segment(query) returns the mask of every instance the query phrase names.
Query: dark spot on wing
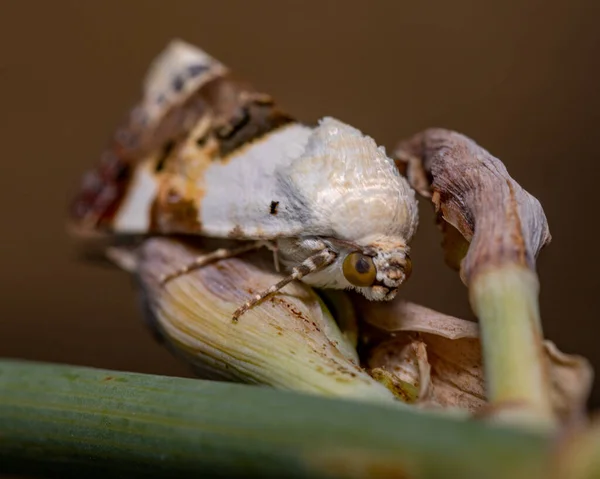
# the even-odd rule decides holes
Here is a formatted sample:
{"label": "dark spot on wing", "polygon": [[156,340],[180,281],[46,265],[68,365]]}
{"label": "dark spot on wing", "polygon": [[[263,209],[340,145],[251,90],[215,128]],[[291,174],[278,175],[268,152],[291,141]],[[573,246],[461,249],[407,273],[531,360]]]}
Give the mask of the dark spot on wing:
{"label": "dark spot on wing", "polygon": [[209,132],[207,132],[202,136],[196,139],[196,145],[199,147],[204,147],[207,142],[209,138]]}
{"label": "dark spot on wing", "polygon": [[190,78],[193,77],[197,76],[204,72],[208,70],[210,68],[206,65],[201,64],[198,64],[194,65],[190,65],[188,68],[188,74]]}
{"label": "dark spot on wing", "polygon": [[184,80],[180,76],[176,76],[172,81],[172,87],[175,92],[180,92],[183,88],[184,84]]}
{"label": "dark spot on wing", "polygon": [[123,164],[119,164],[115,166],[115,180],[118,182],[123,182],[127,181],[130,174],[130,167],[127,165]]}
{"label": "dark spot on wing", "polygon": [[219,152],[221,158],[225,158],[236,150],[252,142],[285,125],[294,122],[292,118],[277,108],[272,98],[268,95],[257,92],[237,82],[227,75],[208,82],[204,87],[202,92],[208,104],[212,106],[216,120],[213,128],[214,134],[219,141]]}
{"label": "dark spot on wing", "polygon": [[275,215],[278,213],[278,209],[279,201],[272,201],[270,205],[270,213],[271,215]]}
{"label": "dark spot on wing", "polygon": [[175,141],[169,140],[163,147],[162,153],[159,158],[156,164],[155,169],[156,172],[160,172],[164,169],[166,162],[172,152],[175,145]]}
{"label": "dark spot on wing", "polygon": [[228,118],[226,123],[218,126],[215,131],[217,137],[222,140],[230,139],[250,121],[250,116],[248,110],[245,106],[241,106]]}

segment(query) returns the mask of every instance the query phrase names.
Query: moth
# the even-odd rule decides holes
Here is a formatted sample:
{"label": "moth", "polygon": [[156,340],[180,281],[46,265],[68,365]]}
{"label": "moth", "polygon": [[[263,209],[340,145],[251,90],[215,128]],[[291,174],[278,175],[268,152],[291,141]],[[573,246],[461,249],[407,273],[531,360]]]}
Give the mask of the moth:
{"label": "moth", "polygon": [[95,169],[86,174],[72,205],[71,219],[79,232],[103,232],[114,235],[188,234],[239,241],[238,247],[218,249],[187,265],[174,265],[173,273],[164,278],[165,284],[181,275],[211,262],[265,247],[273,251],[277,268],[283,266],[288,276],[239,307],[233,316],[234,322],[243,313],[296,279],[316,287],[357,290],[370,300],[391,300],[411,272],[409,244],[418,224],[416,195],[383,148],[356,128],[329,116],[312,125],[303,124],[281,110],[271,97],[235,79],[228,68],[202,50],[176,39],[154,60],[145,79],[142,99],[115,133]]}

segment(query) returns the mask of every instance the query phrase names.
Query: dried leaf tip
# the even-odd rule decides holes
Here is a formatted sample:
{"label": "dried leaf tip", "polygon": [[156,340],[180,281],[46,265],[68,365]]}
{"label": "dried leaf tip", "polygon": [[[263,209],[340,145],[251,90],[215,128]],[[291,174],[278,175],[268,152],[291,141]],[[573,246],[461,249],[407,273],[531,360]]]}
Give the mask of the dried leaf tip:
{"label": "dried leaf tip", "polygon": [[[469,138],[459,133],[443,129],[428,129],[399,144],[396,149],[395,154],[400,167],[404,170],[411,185],[423,196],[430,197],[440,218],[458,230],[470,245],[468,252],[462,261],[461,276],[467,284],[474,273],[482,268],[507,263],[513,263],[534,269],[538,252],[552,240],[546,217],[539,201],[522,188],[509,174],[503,163]],[[451,233],[446,229],[445,236]]]}

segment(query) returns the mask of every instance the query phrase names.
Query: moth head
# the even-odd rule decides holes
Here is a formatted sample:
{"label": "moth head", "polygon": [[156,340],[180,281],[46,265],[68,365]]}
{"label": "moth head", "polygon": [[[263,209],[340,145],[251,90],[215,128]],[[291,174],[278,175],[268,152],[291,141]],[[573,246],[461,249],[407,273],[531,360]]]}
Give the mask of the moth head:
{"label": "moth head", "polygon": [[412,270],[412,263],[408,253],[408,249],[403,241],[386,239],[349,252],[342,258],[342,271],[344,278],[349,284],[351,288],[357,290],[370,300],[390,300],[395,297],[400,286],[410,277]]}
{"label": "moth head", "polygon": [[314,231],[323,232],[337,256],[335,263],[307,277],[306,282],[322,287],[349,288],[359,291],[370,300],[390,300],[395,296],[400,286],[410,275],[411,267],[407,245],[416,231],[418,220],[418,207],[414,192],[405,177],[401,176],[394,162],[374,140],[357,129],[333,118],[325,117],[313,131],[300,157],[291,163],[285,177],[291,184],[290,189],[307,205]]}

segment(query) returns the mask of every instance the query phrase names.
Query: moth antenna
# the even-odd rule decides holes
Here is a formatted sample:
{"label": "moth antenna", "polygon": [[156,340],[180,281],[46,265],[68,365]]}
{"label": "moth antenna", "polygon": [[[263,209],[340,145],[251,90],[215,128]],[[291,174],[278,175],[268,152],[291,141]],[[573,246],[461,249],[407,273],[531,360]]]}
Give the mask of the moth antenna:
{"label": "moth antenna", "polygon": [[257,241],[235,248],[221,248],[205,255],[200,256],[194,259],[194,261],[171,273],[163,275],[160,282],[164,285],[169,281],[194,270],[202,267],[208,264],[219,260],[241,255],[247,252],[258,249],[265,246],[265,241]]}
{"label": "moth antenna", "polygon": [[336,254],[332,251],[328,249],[324,249],[306,259],[299,265],[293,268],[291,274],[281,280],[276,284],[256,295],[250,300],[236,310],[233,314],[232,318],[233,322],[237,322],[240,316],[270,296],[277,292],[291,282],[298,279],[298,280],[309,274],[327,266],[334,262],[336,258]]}

